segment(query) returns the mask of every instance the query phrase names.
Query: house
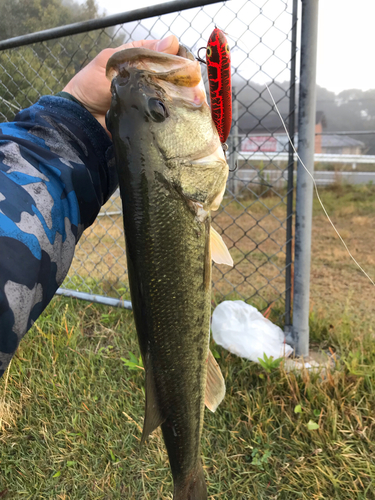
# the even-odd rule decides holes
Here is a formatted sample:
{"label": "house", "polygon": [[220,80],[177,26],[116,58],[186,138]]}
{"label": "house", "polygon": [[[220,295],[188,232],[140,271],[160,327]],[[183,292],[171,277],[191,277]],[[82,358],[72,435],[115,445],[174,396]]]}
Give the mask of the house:
{"label": "house", "polygon": [[322,153],[329,154],[337,154],[344,155],[348,154],[357,155],[363,154],[366,145],[362,142],[345,135],[321,135],[321,145]]}
{"label": "house", "polygon": [[[289,147],[289,141],[281,122],[278,116],[269,115],[260,121],[260,124],[248,131],[246,136],[241,140],[241,152],[253,152],[276,153],[287,152]],[[359,155],[364,154],[366,147],[364,143],[352,138],[348,135],[324,134],[324,129],[326,126],[326,118],[322,111],[316,111],[315,138],[315,153],[346,155],[346,154]],[[295,135],[295,145],[298,146],[298,131]],[[286,123],[288,118],[283,118]]]}
{"label": "house", "polygon": [[[248,132],[246,137],[241,140],[241,151],[246,152],[261,152],[270,153],[287,152],[288,150],[289,141],[282,124],[279,116],[270,115],[262,120],[260,125]],[[322,153],[322,141],[324,136],[321,135],[324,127],[326,126],[326,121],[324,113],[319,110],[316,114],[315,137],[315,153]],[[298,133],[295,134],[295,143],[298,143]],[[288,119],[283,118],[285,122]]]}

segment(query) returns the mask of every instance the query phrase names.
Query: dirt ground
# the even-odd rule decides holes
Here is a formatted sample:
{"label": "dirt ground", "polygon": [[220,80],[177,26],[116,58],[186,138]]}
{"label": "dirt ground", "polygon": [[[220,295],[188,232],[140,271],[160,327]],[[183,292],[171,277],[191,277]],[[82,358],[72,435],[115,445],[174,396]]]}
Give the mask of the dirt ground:
{"label": "dirt ground", "polygon": [[[311,306],[323,310],[328,310],[335,314],[345,309],[355,310],[358,317],[362,316],[371,319],[371,324],[375,319],[375,288],[353,262],[324,216],[318,215],[313,218],[312,251],[311,276]],[[358,215],[354,212],[350,213],[352,209],[348,207],[347,214],[344,208],[334,219],[334,223],[347,244],[353,256],[367,273],[373,278],[375,277],[375,215]]]}

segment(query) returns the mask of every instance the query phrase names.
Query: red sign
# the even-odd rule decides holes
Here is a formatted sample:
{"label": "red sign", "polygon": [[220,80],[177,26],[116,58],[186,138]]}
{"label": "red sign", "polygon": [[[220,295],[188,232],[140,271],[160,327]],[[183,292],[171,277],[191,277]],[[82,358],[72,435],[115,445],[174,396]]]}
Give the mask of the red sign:
{"label": "red sign", "polygon": [[269,136],[250,136],[242,140],[241,147],[241,151],[248,152],[277,152],[277,142],[275,137]]}

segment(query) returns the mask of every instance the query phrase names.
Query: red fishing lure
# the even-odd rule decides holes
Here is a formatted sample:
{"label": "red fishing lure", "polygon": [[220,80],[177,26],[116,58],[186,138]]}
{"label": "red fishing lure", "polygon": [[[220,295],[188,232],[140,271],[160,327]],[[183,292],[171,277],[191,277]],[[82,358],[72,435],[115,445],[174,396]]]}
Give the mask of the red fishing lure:
{"label": "red fishing lure", "polygon": [[232,98],[231,75],[231,69],[230,50],[224,32],[215,27],[209,38],[206,50],[206,61],[208,73],[212,117],[218,131],[221,142],[225,143],[228,137],[231,128],[232,118]]}

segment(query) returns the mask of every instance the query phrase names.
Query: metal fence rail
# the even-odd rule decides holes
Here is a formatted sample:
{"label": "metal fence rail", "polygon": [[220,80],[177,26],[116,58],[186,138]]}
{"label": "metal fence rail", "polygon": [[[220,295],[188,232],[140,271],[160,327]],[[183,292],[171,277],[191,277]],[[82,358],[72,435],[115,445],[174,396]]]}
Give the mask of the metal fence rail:
{"label": "metal fence rail", "polygon": [[[234,120],[229,145],[228,162],[233,167],[239,160],[255,173],[250,183],[235,172],[230,177],[225,198],[218,212],[214,214],[213,225],[223,236],[233,257],[235,265],[233,269],[214,265],[213,286],[214,301],[237,297],[251,302],[263,310],[272,304],[289,324],[291,302],[290,298],[292,251],[292,174],[287,188],[280,186],[276,179],[272,184],[264,185],[258,165],[253,163],[252,156],[241,154],[236,135],[257,133],[274,134],[274,122],[278,120],[265,84],[269,86],[293,137],[294,133],[297,0],[235,0],[217,3],[182,0],[75,25],[55,29],[11,40],[0,42],[0,118],[11,121],[16,110],[31,105],[42,95],[58,93],[75,73],[105,47],[114,47],[124,43],[145,38],[158,39],[173,33],[196,54],[199,47],[204,47],[215,24],[226,32],[231,46],[234,97]],[[90,296],[129,299],[120,199],[118,191],[103,208],[100,216],[81,238],[69,273],[59,293],[69,293],[73,290]],[[281,167],[277,156],[269,161],[273,170],[278,172],[278,178],[286,178],[285,171],[293,172],[293,152],[289,150],[287,167]],[[205,68],[201,69],[206,80]]]}

